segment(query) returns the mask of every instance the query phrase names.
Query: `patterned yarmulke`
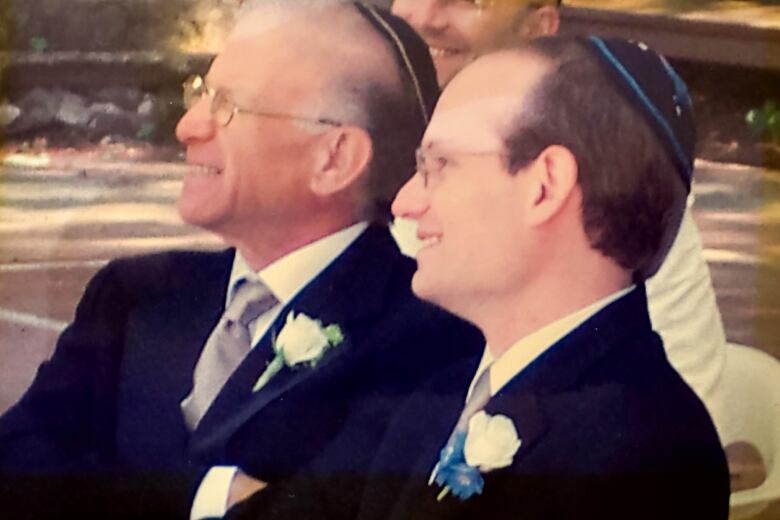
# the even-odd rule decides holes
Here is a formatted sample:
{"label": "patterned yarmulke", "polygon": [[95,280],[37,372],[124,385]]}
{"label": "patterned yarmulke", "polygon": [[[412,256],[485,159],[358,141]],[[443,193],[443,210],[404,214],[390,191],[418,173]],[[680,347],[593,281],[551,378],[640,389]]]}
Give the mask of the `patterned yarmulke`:
{"label": "patterned yarmulke", "polygon": [[696,135],[691,98],[684,82],[663,56],[653,50],[643,43],[619,39],[603,39],[593,35],[583,39],[605,65],[620,92],[640,111],[661,141],[677,167],[683,181],[689,191],[692,181],[694,153]]}

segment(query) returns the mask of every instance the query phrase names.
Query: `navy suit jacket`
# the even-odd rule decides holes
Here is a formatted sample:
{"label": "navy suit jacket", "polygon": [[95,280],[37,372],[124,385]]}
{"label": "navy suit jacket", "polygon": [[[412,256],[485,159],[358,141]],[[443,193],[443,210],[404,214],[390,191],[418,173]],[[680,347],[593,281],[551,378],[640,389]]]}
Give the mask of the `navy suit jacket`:
{"label": "navy suit jacket", "polygon": [[[371,226],[284,308],[273,326],[232,375],[194,432],[187,431],[178,403],[191,391],[193,369],[207,338],[223,311],[233,253],[176,252],[114,261],[99,272],[89,284],[72,323],[61,336],[52,359],[42,365],[29,391],[0,421],[0,472],[14,475],[45,472],[51,480],[66,474],[68,481],[50,481],[48,488],[72,489],[66,483],[100,474],[99,484],[77,487],[94,490],[92,498],[117,510],[116,501],[142,493],[151,503],[127,505],[127,517],[158,513],[187,517],[196,486],[209,466],[220,464],[236,465],[252,475],[267,481],[284,478],[315,463],[319,469],[351,467],[365,472],[387,425],[398,405],[437,367],[442,357],[474,355],[483,341],[477,329],[413,297],[409,287],[415,264],[401,255],[386,228]],[[329,351],[315,369],[284,369],[259,391],[251,391],[270,356],[272,331],[278,332],[290,309],[342,327],[345,340]],[[81,511],[64,496],[60,511]],[[7,506],[32,507],[18,491],[19,502]],[[32,488],[41,479],[31,476]]]}
{"label": "navy suit jacket", "polygon": [[368,475],[311,473],[269,487],[232,512],[236,518],[303,518],[316,514],[318,518],[404,519],[467,518],[533,518],[656,519],[686,518],[726,519],[728,514],[729,479],[726,462],[716,431],[702,403],[667,362],[660,337],[651,330],[643,287],[638,288],[590,318],[544,353],[491,398],[484,410],[491,415],[502,414],[512,419],[522,443],[510,466],[484,474],[484,491],[464,501],[450,495],[438,502],[439,486],[427,482],[463,407],[466,390],[477,367],[477,359],[458,361],[418,390],[393,421]]}

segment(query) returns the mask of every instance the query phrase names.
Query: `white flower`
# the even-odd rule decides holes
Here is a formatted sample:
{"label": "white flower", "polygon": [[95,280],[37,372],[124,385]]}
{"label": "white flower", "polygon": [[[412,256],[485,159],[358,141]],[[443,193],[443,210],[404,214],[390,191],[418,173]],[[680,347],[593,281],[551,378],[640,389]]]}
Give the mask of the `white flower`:
{"label": "white flower", "polygon": [[510,465],[521,443],[513,423],[508,417],[502,415],[490,416],[482,410],[471,417],[465,442],[464,451],[465,460],[468,465],[479,468],[483,473]]}
{"label": "white flower", "polygon": [[305,362],[309,362],[317,359],[329,345],[329,341],[320,323],[302,313],[296,316],[291,311],[287,317],[287,321],[277,337],[274,346],[275,351],[283,354],[286,364],[290,366]]}
{"label": "white flower", "polygon": [[344,340],[343,333],[338,325],[332,324],[324,328],[321,322],[301,313],[295,316],[292,310],[288,315],[284,326],[273,342],[273,347],[276,354],[254,385],[253,392],[258,391],[270,381],[285,365],[289,367],[303,363],[307,363],[312,369],[319,362],[328,348],[338,345]]}

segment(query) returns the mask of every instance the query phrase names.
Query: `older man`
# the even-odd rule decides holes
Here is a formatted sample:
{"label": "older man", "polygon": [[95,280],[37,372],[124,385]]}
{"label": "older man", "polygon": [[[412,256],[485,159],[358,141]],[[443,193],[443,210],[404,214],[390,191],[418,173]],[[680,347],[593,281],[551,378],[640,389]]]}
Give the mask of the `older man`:
{"label": "older man", "polygon": [[466,359],[442,368],[398,413],[366,479],[312,474],[269,487],[245,503],[244,510],[258,518],[302,518],[316,510],[318,518],[412,519],[453,518],[635,519],[684,518],[726,519],[728,512],[729,477],[717,434],[704,406],[666,359],[660,337],[651,328],[642,276],[664,255],[680,221],[691,181],[693,136],[690,101],[684,85],[664,59],[642,44],[593,38],[579,40],[542,37],[525,48],[486,55],[465,68],[445,89],[419,149],[417,174],[400,191],[393,205],[394,214],[416,220],[423,243],[413,281],[413,292],[479,325],[488,346],[480,363]]}
{"label": "older man", "polygon": [[[703,256],[701,238],[689,210],[687,210],[672,248],[655,275],[647,280],[647,289],[652,327],[664,338],[664,346],[670,361],[705,403],[717,426],[724,422],[725,415],[721,377],[725,361],[726,339],[708,268]],[[483,53],[493,49],[514,45],[535,37],[554,34],[559,30],[559,0],[530,1],[526,0],[393,0],[392,10],[416,29],[429,46],[441,86],[446,85],[457,71]],[[413,252],[416,247],[412,232],[398,232],[403,248]],[[398,229],[405,230],[411,226],[402,226]]]}
{"label": "older man", "polygon": [[[111,517],[165,512],[169,517],[186,516],[195,495],[194,516],[219,516],[240,491],[230,485],[245,473],[271,482],[310,465],[360,469],[367,463],[397,402],[435,368],[444,349],[468,354],[483,341],[477,330],[414,297],[409,289],[414,264],[400,254],[385,226],[393,194],[412,173],[415,149],[438,93],[433,66],[422,41],[398,18],[361,5],[339,2],[248,1],[223,51],[216,57],[206,77],[190,80],[184,92],[188,109],[176,129],[190,165],[177,206],[185,221],[216,233],[235,248],[220,253],[174,252],[112,262],[91,280],[72,323],[62,335],[52,359],[43,365],[27,395],[0,421],[0,467],[4,472],[79,475],[108,471],[121,476],[119,489],[107,489],[111,478],[80,487],[55,501],[31,500],[24,507],[61,517],[95,499],[112,509]],[[127,471],[164,474],[165,479],[144,481],[144,493],[134,494]],[[126,504],[106,501],[124,491]],[[326,445],[333,458],[318,457]]]}

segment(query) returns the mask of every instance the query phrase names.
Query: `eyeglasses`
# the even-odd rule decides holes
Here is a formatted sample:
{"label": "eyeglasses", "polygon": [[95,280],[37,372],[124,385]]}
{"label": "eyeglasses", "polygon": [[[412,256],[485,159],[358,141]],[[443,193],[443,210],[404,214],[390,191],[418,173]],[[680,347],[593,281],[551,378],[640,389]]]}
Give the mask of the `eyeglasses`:
{"label": "eyeglasses", "polygon": [[199,75],[195,75],[188,78],[182,85],[183,89],[182,100],[185,108],[189,110],[204,97],[209,97],[210,114],[216,123],[223,127],[227,126],[232,120],[235,115],[241,113],[264,117],[286,119],[309,123],[332,126],[341,126],[341,122],[326,118],[312,118],[268,111],[257,111],[238,107],[230,98],[229,94],[225,91],[212,88],[207,85],[203,77]]}
{"label": "eyeglasses", "polygon": [[446,156],[439,153],[435,153],[418,148],[415,153],[416,166],[416,170],[422,178],[424,187],[427,188],[439,182],[442,177],[445,168],[454,163],[453,159],[462,158],[469,158],[495,156],[505,157],[504,151],[462,152],[448,152]]}

